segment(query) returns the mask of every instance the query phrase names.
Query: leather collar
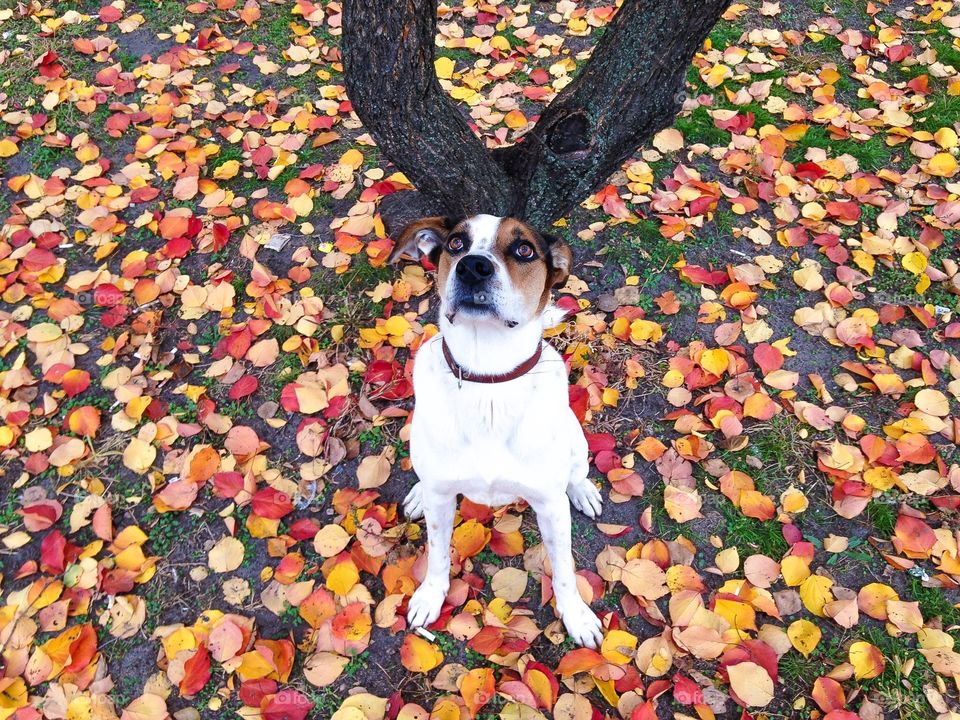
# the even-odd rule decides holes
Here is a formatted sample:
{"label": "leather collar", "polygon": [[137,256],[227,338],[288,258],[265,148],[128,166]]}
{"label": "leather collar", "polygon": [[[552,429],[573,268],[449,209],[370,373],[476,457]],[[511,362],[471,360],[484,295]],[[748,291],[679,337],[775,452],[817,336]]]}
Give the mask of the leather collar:
{"label": "leather collar", "polygon": [[450,369],[458,379],[458,384],[462,384],[463,381],[486,384],[493,384],[507,382],[523,376],[536,366],[540,359],[543,347],[543,341],[539,342],[535,351],[529,358],[512,370],[503,374],[476,374],[462,368],[453,357],[445,338],[441,338],[443,355]]}

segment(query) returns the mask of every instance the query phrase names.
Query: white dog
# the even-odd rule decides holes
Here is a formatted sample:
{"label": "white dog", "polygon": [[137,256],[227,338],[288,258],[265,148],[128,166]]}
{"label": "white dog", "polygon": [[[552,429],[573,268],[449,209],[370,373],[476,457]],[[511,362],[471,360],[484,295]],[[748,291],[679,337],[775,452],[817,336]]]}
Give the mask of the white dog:
{"label": "white dog", "polygon": [[408,517],[426,516],[429,566],[424,581],[411,598],[407,616],[411,627],[427,626],[438,618],[449,587],[450,545],[458,494],[490,507],[508,504],[522,498],[535,510],[542,538],[551,564],[556,608],[570,636],[579,644],[596,648],[603,639],[601,622],[578,593],[571,544],[570,503],[591,518],[599,516],[603,499],[588,477],[587,444],[581,427],[568,404],[568,378],[561,356],[542,339],[543,329],[560,319],[550,302],[551,288],[564,285],[573,259],[568,245],[515,219],[479,215],[460,222],[436,216],[415,222],[403,231],[391,258],[427,255],[437,268],[441,332],[418,349],[414,372],[415,410],[411,428],[410,447],[412,463],[419,479],[403,503]]}

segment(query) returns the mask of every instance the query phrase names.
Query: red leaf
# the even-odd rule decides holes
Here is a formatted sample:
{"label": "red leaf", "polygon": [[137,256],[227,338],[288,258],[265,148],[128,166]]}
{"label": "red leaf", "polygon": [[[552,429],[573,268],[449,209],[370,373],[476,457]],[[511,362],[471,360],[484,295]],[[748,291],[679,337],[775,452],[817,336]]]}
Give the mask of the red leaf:
{"label": "red leaf", "polygon": [[266,697],[277,692],[277,685],[276,681],[269,679],[256,679],[246,681],[241,684],[239,692],[240,699],[246,706],[259,708]]}
{"label": "red leaf", "polygon": [[184,663],[184,676],[179,684],[180,694],[185,697],[191,697],[199,692],[209,681],[211,674],[210,668],[211,666],[210,659],[206,644],[201,644],[193,656]]}
{"label": "red leaf", "polygon": [[287,688],[274,695],[267,703],[262,713],[264,720],[303,720],[315,705],[297,690]]}
{"label": "red leaf", "polygon": [[271,519],[280,519],[293,511],[293,505],[289,496],[271,487],[265,487],[255,493],[252,499],[252,509],[255,514],[261,517]]}
{"label": "red leaf", "polygon": [[256,377],[250,374],[245,374],[234,383],[228,394],[231,400],[237,400],[253,394],[258,388],[259,383]]}
{"label": "red leaf", "polygon": [[121,11],[116,7],[112,5],[106,5],[108,6],[101,7],[99,13],[99,19],[105,23],[114,23],[122,17]]}

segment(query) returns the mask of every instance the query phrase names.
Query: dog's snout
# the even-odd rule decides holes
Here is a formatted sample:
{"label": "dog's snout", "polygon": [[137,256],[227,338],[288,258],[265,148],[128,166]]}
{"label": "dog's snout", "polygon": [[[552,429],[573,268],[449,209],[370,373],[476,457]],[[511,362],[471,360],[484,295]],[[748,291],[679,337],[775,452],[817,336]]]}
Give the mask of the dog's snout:
{"label": "dog's snout", "polygon": [[467,255],[457,263],[456,274],[459,279],[466,284],[471,285],[477,285],[482,283],[489,279],[494,273],[495,269],[493,263],[488,259],[481,255]]}

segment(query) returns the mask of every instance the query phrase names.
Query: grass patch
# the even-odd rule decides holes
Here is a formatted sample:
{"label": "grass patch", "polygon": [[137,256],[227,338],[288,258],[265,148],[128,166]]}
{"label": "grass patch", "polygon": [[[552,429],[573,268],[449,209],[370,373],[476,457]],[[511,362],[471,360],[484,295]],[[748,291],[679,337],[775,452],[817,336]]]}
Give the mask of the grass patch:
{"label": "grass patch", "polygon": [[897,512],[896,505],[874,499],[867,505],[866,512],[866,516],[881,535],[889,537],[893,534],[897,516]]}
{"label": "grass patch", "polygon": [[844,154],[848,154],[856,158],[861,170],[874,171],[889,165],[894,152],[887,147],[882,138],[878,135],[865,142],[859,142],[855,140],[835,140],[830,138],[825,127],[821,126],[813,126],[807,132],[796,144],[787,150],[787,159],[791,162],[796,164],[804,161],[807,150],[812,147],[824,149],[829,157],[838,157]]}
{"label": "grass patch", "polygon": [[775,559],[782,557],[790,547],[782,535],[782,525],[774,520],[762,521],[747,517],[743,514],[730,503],[723,503],[720,507],[720,511],[725,519],[727,534],[733,544],[739,547],[747,546],[757,552]]}
{"label": "grass patch", "polygon": [[677,117],[673,126],[682,132],[687,143],[701,143],[711,146],[726,146],[730,141],[730,133],[716,126],[706,107],[700,106],[686,117]]}

